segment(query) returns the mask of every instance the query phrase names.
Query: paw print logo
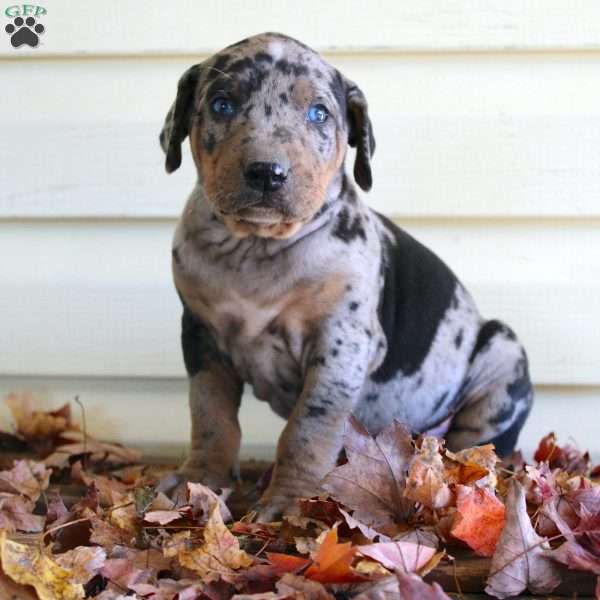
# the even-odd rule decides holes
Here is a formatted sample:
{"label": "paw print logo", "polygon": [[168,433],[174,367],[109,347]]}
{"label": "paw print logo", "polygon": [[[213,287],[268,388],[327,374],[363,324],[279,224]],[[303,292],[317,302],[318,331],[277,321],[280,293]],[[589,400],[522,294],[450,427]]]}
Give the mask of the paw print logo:
{"label": "paw print logo", "polygon": [[11,36],[10,40],[13,47],[17,48],[25,44],[33,48],[37,47],[39,43],[39,35],[44,33],[45,29],[43,25],[38,23],[36,25],[36,20],[31,16],[24,19],[21,17],[16,17],[12,23],[5,26],[5,32]]}

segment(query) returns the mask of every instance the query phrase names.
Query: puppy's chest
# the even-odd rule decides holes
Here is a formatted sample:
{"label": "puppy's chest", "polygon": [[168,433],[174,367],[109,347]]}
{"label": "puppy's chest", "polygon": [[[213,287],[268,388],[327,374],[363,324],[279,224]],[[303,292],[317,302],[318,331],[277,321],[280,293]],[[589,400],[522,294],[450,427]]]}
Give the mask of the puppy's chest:
{"label": "puppy's chest", "polygon": [[301,389],[307,360],[314,340],[324,319],[331,313],[343,292],[344,284],[340,277],[333,276],[319,281],[302,281],[278,293],[244,292],[234,285],[195,285],[179,280],[178,287],[191,311],[206,323],[212,331],[219,350],[230,358],[238,375],[251,385],[257,397],[270,403],[273,409],[284,417],[288,416]]}

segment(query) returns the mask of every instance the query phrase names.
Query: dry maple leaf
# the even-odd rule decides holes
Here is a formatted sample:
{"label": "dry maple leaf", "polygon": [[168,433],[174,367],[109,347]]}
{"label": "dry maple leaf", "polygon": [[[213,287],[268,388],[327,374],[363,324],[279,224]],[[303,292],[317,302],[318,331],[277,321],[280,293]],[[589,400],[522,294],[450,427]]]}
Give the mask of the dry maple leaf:
{"label": "dry maple leaf", "polygon": [[73,480],[82,482],[87,486],[94,484],[98,492],[100,505],[106,507],[115,505],[123,502],[130,487],[116,479],[93,473],[89,473],[84,470],[80,461],[76,461],[71,468],[71,476]]}
{"label": "dry maple leaf", "polygon": [[436,549],[432,547],[423,545],[409,541],[398,540],[398,541],[383,542],[358,547],[358,551],[361,555],[372,559],[378,562],[386,568],[392,571],[400,570],[406,572],[417,572],[431,560],[436,553]]}
{"label": "dry maple leaf", "polygon": [[121,590],[126,589],[130,589],[134,584],[145,583],[149,581],[153,574],[151,569],[144,569],[137,566],[131,561],[127,559],[117,558],[113,559],[107,559],[102,566],[100,573],[107,579],[118,586]]}
{"label": "dry maple leaf", "polygon": [[406,467],[413,453],[412,438],[407,428],[396,421],[374,438],[368,432],[354,417],[348,422],[344,436],[344,445],[348,462],[336,468],[327,475],[322,484],[322,488],[353,511],[353,518],[370,527],[378,528],[403,520],[407,514],[408,506],[403,500],[403,493]]}
{"label": "dry maple leaf", "polygon": [[476,483],[478,487],[488,487],[491,491],[495,489],[497,483],[496,466],[499,460],[494,450],[494,444],[488,444],[465,449],[455,453],[445,449],[445,457],[454,463],[446,466],[446,472],[448,480],[457,483],[465,485],[472,483]]}
{"label": "dry maple leaf", "polygon": [[21,393],[11,393],[4,399],[11,412],[14,420],[17,433],[29,442],[34,442],[53,438],[67,430],[75,428],[71,421],[70,406],[66,404],[56,411],[41,411],[33,409],[35,404],[31,391]]}
{"label": "dry maple leaf", "polygon": [[45,522],[45,517],[32,514],[35,504],[31,501],[24,497],[11,494],[0,493],[0,529],[12,532],[16,530],[33,533],[43,531]]}
{"label": "dry maple leaf", "polygon": [[444,464],[440,450],[440,442],[436,437],[425,436],[410,463],[406,484],[405,497],[420,503],[429,508],[437,509],[449,506],[452,500],[452,494],[450,490]]}
{"label": "dry maple leaf", "polygon": [[504,526],[505,514],[505,508],[503,503],[491,492],[487,489],[467,487],[459,484],[456,488],[457,500],[457,508],[450,534],[468,544],[478,555],[492,557]]}
{"label": "dry maple leaf", "polygon": [[22,494],[32,501],[37,501],[42,492],[47,489],[52,471],[46,468],[42,463],[29,460],[15,460],[13,468],[9,470],[0,471],[0,492],[6,492]]}
{"label": "dry maple leaf", "polygon": [[559,530],[566,540],[563,544],[551,553],[552,557],[572,569],[588,571],[600,576],[600,512],[592,513],[583,505],[579,507],[578,512],[580,516],[577,526],[572,528],[561,515],[557,507],[557,502],[552,502],[544,507],[544,512],[557,526]]}
{"label": "dry maple leaf", "polygon": [[511,480],[506,501],[505,524],[492,559],[486,593],[501,598],[517,595],[527,588],[534,594],[549,594],[562,581],[555,565],[545,554],[545,550],[549,549],[546,539],[537,535],[527,513],[524,487],[517,481]]}
{"label": "dry maple leaf", "polygon": [[539,463],[547,462],[552,469],[561,469],[571,474],[584,474],[589,470],[591,465],[589,453],[587,452],[583,453],[572,445],[567,444],[563,446],[558,445],[556,436],[552,431],[541,440],[533,458]]}
{"label": "dry maple leaf", "polygon": [[71,581],[85,585],[90,579],[98,573],[103,566],[106,560],[106,552],[103,548],[97,547],[92,547],[80,546],[73,549],[53,557],[56,564],[71,572]]}
{"label": "dry maple leaf", "polygon": [[189,530],[184,532],[186,535],[173,536],[173,543],[164,548],[165,556],[176,556],[181,565],[199,574],[205,582],[215,581],[221,577],[226,578],[233,575],[235,570],[250,567],[254,562],[253,557],[240,549],[239,541],[227,528],[220,513],[218,504],[214,503],[210,510],[204,533],[204,542],[200,547],[188,549]]}
{"label": "dry maple leaf", "polygon": [[44,459],[44,464],[49,467],[64,468],[68,467],[77,457],[86,455],[88,463],[102,461],[120,464],[134,463],[139,461],[142,455],[140,451],[114,443],[100,442],[78,431],[66,431],[60,437],[75,441],[57,446],[54,452]]}
{"label": "dry maple leaf", "polygon": [[312,560],[305,558],[287,554],[269,552],[265,553],[270,564],[274,566],[276,572],[279,576],[285,573],[292,573],[296,574],[300,572],[305,568],[312,563]]}
{"label": "dry maple leaf", "polygon": [[352,543],[338,543],[338,537],[337,528],[334,527],[324,534],[318,550],[315,556],[313,564],[305,571],[304,576],[309,579],[323,583],[347,583],[359,581],[364,581],[365,578],[357,573],[352,569],[351,565],[357,553],[358,547],[352,547]]}
{"label": "dry maple leaf", "polygon": [[233,518],[225,502],[231,493],[231,489],[223,489],[220,495],[208,487],[200,483],[187,482],[188,496],[188,501],[191,506],[194,517],[200,519],[202,523],[207,520],[213,503],[218,503],[220,514],[225,522],[230,522]]}
{"label": "dry maple leaf", "polygon": [[430,585],[426,583],[418,576],[414,574],[398,572],[395,576],[390,576],[373,583],[364,585],[359,587],[357,595],[353,596],[353,600],[451,600],[437,583]]}
{"label": "dry maple leaf", "polygon": [[233,596],[231,600],[334,600],[334,596],[328,593],[325,587],[321,584],[287,572],[276,584],[276,592],[271,592],[252,594],[238,594]]}
{"label": "dry maple leaf", "polygon": [[83,585],[74,581],[72,572],[56,563],[46,552],[41,550],[37,545],[25,545],[6,539],[6,532],[1,532],[0,537],[0,554],[3,571],[14,581],[23,585],[30,585],[34,587],[40,600],[79,600],[85,597]]}

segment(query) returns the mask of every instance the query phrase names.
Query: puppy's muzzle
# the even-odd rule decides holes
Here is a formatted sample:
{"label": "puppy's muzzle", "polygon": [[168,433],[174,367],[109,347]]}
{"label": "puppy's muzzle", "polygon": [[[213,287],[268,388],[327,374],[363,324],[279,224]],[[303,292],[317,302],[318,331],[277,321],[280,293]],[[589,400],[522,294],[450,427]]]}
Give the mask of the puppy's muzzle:
{"label": "puppy's muzzle", "polygon": [[288,172],[280,163],[260,162],[252,162],[246,169],[244,173],[244,177],[247,184],[252,189],[263,192],[275,192],[283,187],[287,178]]}

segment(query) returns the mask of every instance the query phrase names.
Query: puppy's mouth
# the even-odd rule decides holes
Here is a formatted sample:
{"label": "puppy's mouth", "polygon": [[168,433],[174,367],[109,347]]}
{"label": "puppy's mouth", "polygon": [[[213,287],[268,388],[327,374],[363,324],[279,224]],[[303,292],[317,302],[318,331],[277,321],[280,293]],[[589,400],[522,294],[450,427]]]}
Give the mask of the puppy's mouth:
{"label": "puppy's mouth", "polygon": [[284,223],[290,223],[294,221],[290,215],[285,214],[281,211],[272,208],[252,207],[234,211],[220,211],[223,216],[238,223],[252,225],[272,225]]}

